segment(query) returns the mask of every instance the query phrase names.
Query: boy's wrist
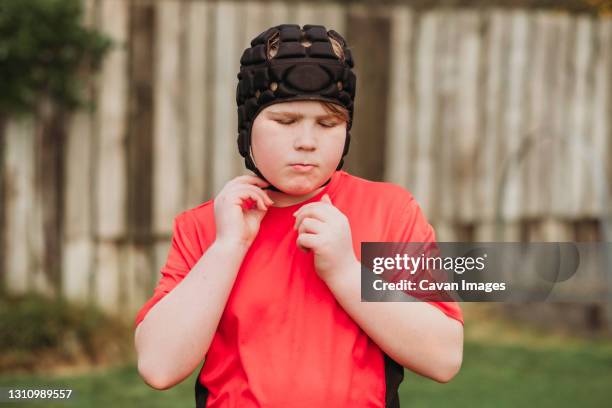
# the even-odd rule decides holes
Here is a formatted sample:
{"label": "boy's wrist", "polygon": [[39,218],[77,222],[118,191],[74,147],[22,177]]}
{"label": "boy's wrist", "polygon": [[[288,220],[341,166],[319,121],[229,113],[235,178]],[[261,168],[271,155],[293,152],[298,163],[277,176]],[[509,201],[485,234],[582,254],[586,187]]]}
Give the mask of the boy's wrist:
{"label": "boy's wrist", "polygon": [[216,247],[221,249],[221,250],[225,251],[225,250],[233,252],[246,253],[250,247],[250,243],[245,242],[238,239],[216,239],[213,243]]}
{"label": "boy's wrist", "polygon": [[338,289],[342,288],[348,284],[350,285],[350,281],[360,274],[361,267],[360,262],[355,258],[354,258],[341,265],[337,272],[329,275],[326,283],[332,292],[334,292]]}

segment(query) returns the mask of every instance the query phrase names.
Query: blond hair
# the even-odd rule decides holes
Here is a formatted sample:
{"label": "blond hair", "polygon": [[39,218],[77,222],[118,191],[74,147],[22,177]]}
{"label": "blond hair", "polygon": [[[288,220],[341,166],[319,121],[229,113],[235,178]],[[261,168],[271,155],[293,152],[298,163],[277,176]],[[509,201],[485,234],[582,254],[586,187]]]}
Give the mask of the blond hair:
{"label": "blond hair", "polygon": [[337,118],[346,122],[350,121],[349,120],[349,115],[348,110],[344,107],[338,104],[330,102],[325,101],[321,101],[322,104],[327,113],[333,114]]}

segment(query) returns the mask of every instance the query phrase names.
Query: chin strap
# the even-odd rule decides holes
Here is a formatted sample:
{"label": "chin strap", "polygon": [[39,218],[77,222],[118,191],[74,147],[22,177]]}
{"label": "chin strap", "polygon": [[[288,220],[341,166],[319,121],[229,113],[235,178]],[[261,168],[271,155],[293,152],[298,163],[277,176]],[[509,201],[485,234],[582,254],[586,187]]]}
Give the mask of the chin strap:
{"label": "chin strap", "polygon": [[[263,190],[271,190],[269,191],[283,192],[271,184],[267,187],[264,187]],[[322,187],[326,185],[331,181],[331,176],[325,183],[318,187],[317,188],[317,189]],[[268,182],[269,184],[269,181]]]}

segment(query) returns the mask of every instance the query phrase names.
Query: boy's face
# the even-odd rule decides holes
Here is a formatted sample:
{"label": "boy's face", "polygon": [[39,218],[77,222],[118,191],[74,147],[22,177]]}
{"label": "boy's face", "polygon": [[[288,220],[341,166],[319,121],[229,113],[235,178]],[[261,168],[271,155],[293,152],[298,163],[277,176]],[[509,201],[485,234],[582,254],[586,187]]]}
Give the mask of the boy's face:
{"label": "boy's face", "polygon": [[251,132],[251,140],[252,156],[257,167],[270,182],[285,193],[293,195],[308,194],[323,184],[334,172],[341,158],[344,146],[346,133],[346,122],[326,112],[322,103],[317,101],[293,101],[273,104],[261,111],[254,120]]}

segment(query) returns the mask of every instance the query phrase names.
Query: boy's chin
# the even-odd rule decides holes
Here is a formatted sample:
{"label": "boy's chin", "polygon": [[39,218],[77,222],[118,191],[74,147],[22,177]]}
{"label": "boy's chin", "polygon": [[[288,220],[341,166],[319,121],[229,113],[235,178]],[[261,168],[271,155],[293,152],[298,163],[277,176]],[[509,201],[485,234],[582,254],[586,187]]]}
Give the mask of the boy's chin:
{"label": "boy's chin", "polygon": [[313,185],[312,187],[306,188],[303,186],[289,186],[279,185],[281,186],[277,186],[281,191],[282,192],[288,195],[295,196],[300,196],[308,194],[312,192],[317,189],[317,187]]}
{"label": "boy's chin", "polygon": [[304,182],[302,179],[300,182],[294,181],[281,181],[277,184],[275,184],[283,193],[294,196],[302,196],[311,193],[321,187],[322,183],[323,185],[327,179],[323,180]]}

